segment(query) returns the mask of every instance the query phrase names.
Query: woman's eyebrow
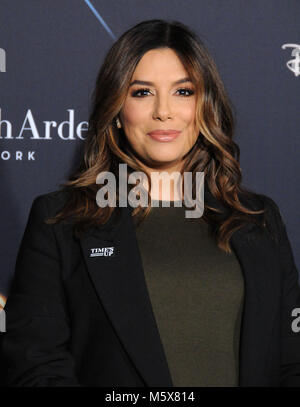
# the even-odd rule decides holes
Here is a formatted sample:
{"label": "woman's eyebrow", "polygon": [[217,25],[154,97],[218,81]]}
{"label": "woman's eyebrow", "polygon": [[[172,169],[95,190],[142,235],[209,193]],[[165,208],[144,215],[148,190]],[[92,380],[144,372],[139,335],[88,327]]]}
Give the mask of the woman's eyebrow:
{"label": "woman's eyebrow", "polygon": [[[149,81],[135,80],[129,84],[131,85],[129,86],[133,86],[135,84],[143,85],[154,86],[154,83]],[[174,85],[187,82],[192,82],[190,78],[186,77],[181,79],[180,79],[174,82],[173,81],[173,86]]]}

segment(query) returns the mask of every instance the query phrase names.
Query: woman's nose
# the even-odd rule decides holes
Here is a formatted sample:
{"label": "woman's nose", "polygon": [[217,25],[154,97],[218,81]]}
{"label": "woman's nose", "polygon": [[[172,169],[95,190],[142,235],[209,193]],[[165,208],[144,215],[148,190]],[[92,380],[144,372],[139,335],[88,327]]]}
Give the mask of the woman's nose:
{"label": "woman's nose", "polygon": [[153,116],[156,120],[158,118],[162,120],[165,120],[171,117],[171,113],[170,102],[168,96],[157,96],[155,101],[154,103],[154,107]]}

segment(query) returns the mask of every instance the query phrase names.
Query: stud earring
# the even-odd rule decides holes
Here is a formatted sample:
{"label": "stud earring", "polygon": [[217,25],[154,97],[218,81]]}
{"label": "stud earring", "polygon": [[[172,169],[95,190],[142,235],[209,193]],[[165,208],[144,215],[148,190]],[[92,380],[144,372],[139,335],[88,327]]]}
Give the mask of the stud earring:
{"label": "stud earring", "polygon": [[118,128],[121,128],[121,123],[118,117],[116,119],[116,124]]}

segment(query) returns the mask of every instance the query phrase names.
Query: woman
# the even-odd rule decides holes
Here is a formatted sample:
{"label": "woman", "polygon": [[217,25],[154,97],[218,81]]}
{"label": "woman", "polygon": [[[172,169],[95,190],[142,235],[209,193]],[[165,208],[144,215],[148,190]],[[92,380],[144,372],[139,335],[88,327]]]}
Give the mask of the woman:
{"label": "woman", "polygon": [[[95,89],[84,156],[77,171],[61,189],[38,197],[34,200],[18,255],[14,280],[6,305],[7,327],[2,349],[7,366],[7,384],[30,386],[88,385],[97,386],[281,386],[300,385],[300,340],[297,331],[297,310],[300,306],[300,292],[297,280],[298,276],[284,223],[277,206],[271,198],[251,192],[242,187],[238,147],[233,140],[234,126],[231,106],[213,60],[199,38],[182,23],[151,20],[140,23],[123,34],[109,51],[100,70]],[[127,205],[104,205],[110,194],[107,187],[100,193],[101,175],[113,174],[116,179],[116,202],[121,203],[119,166],[125,164],[129,175],[137,172],[145,174],[136,199],[146,190],[156,204],[166,200],[164,184],[153,187],[150,176],[164,172],[169,175],[191,173],[193,195],[198,194],[197,174],[204,173],[204,209],[201,217],[187,219],[181,191],[187,191],[188,182],[171,183],[170,207],[133,206]],[[128,183],[131,194],[137,185]],[[151,190],[143,189],[148,180]]]}

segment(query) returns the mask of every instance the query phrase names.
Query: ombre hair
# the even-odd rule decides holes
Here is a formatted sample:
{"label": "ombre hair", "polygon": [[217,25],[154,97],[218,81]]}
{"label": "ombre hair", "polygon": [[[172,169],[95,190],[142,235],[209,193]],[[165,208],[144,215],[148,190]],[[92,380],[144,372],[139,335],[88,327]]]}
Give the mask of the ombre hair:
{"label": "ombre hair", "polygon": [[[86,140],[84,146],[84,153],[77,169],[61,187],[69,192],[66,204],[56,216],[47,220],[49,224],[71,217],[74,224],[75,235],[78,236],[90,226],[104,225],[118,208],[109,206],[102,208],[97,205],[96,196],[99,186],[96,182],[97,174],[110,170],[118,180],[118,164],[127,163],[128,172],[141,171],[146,173],[144,164],[134,155],[123,130],[118,128],[115,121],[124,103],[135,68],[145,53],[153,49],[170,48],[177,54],[195,86],[196,100],[196,127],[198,134],[197,141],[183,159],[182,172],[193,172],[193,178],[197,171],[204,172],[205,183],[213,197],[227,209],[225,218],[216,216],[218,210],[204,202],[204,212],[202,217],[210,226],[218,246],[227,253],[231,253],[230,236],[249,221],[265,228],[264,209],[251,210],[242,204],[244,196],[244,202],[257,201],[259,195],[241,186],[242,179],[239,158],[240,153],[238,145],[233,141],[234,125],[233,109],[215,64],[204,44],[193,31],[180,22],[156,19],[141,22],[128,30],[115,42],[108,52],[100,69],[92,96],[92,101]],[[140,206],[132,210],[132,215],[142,221],[151,210],[151,205],[145,208]]]}

